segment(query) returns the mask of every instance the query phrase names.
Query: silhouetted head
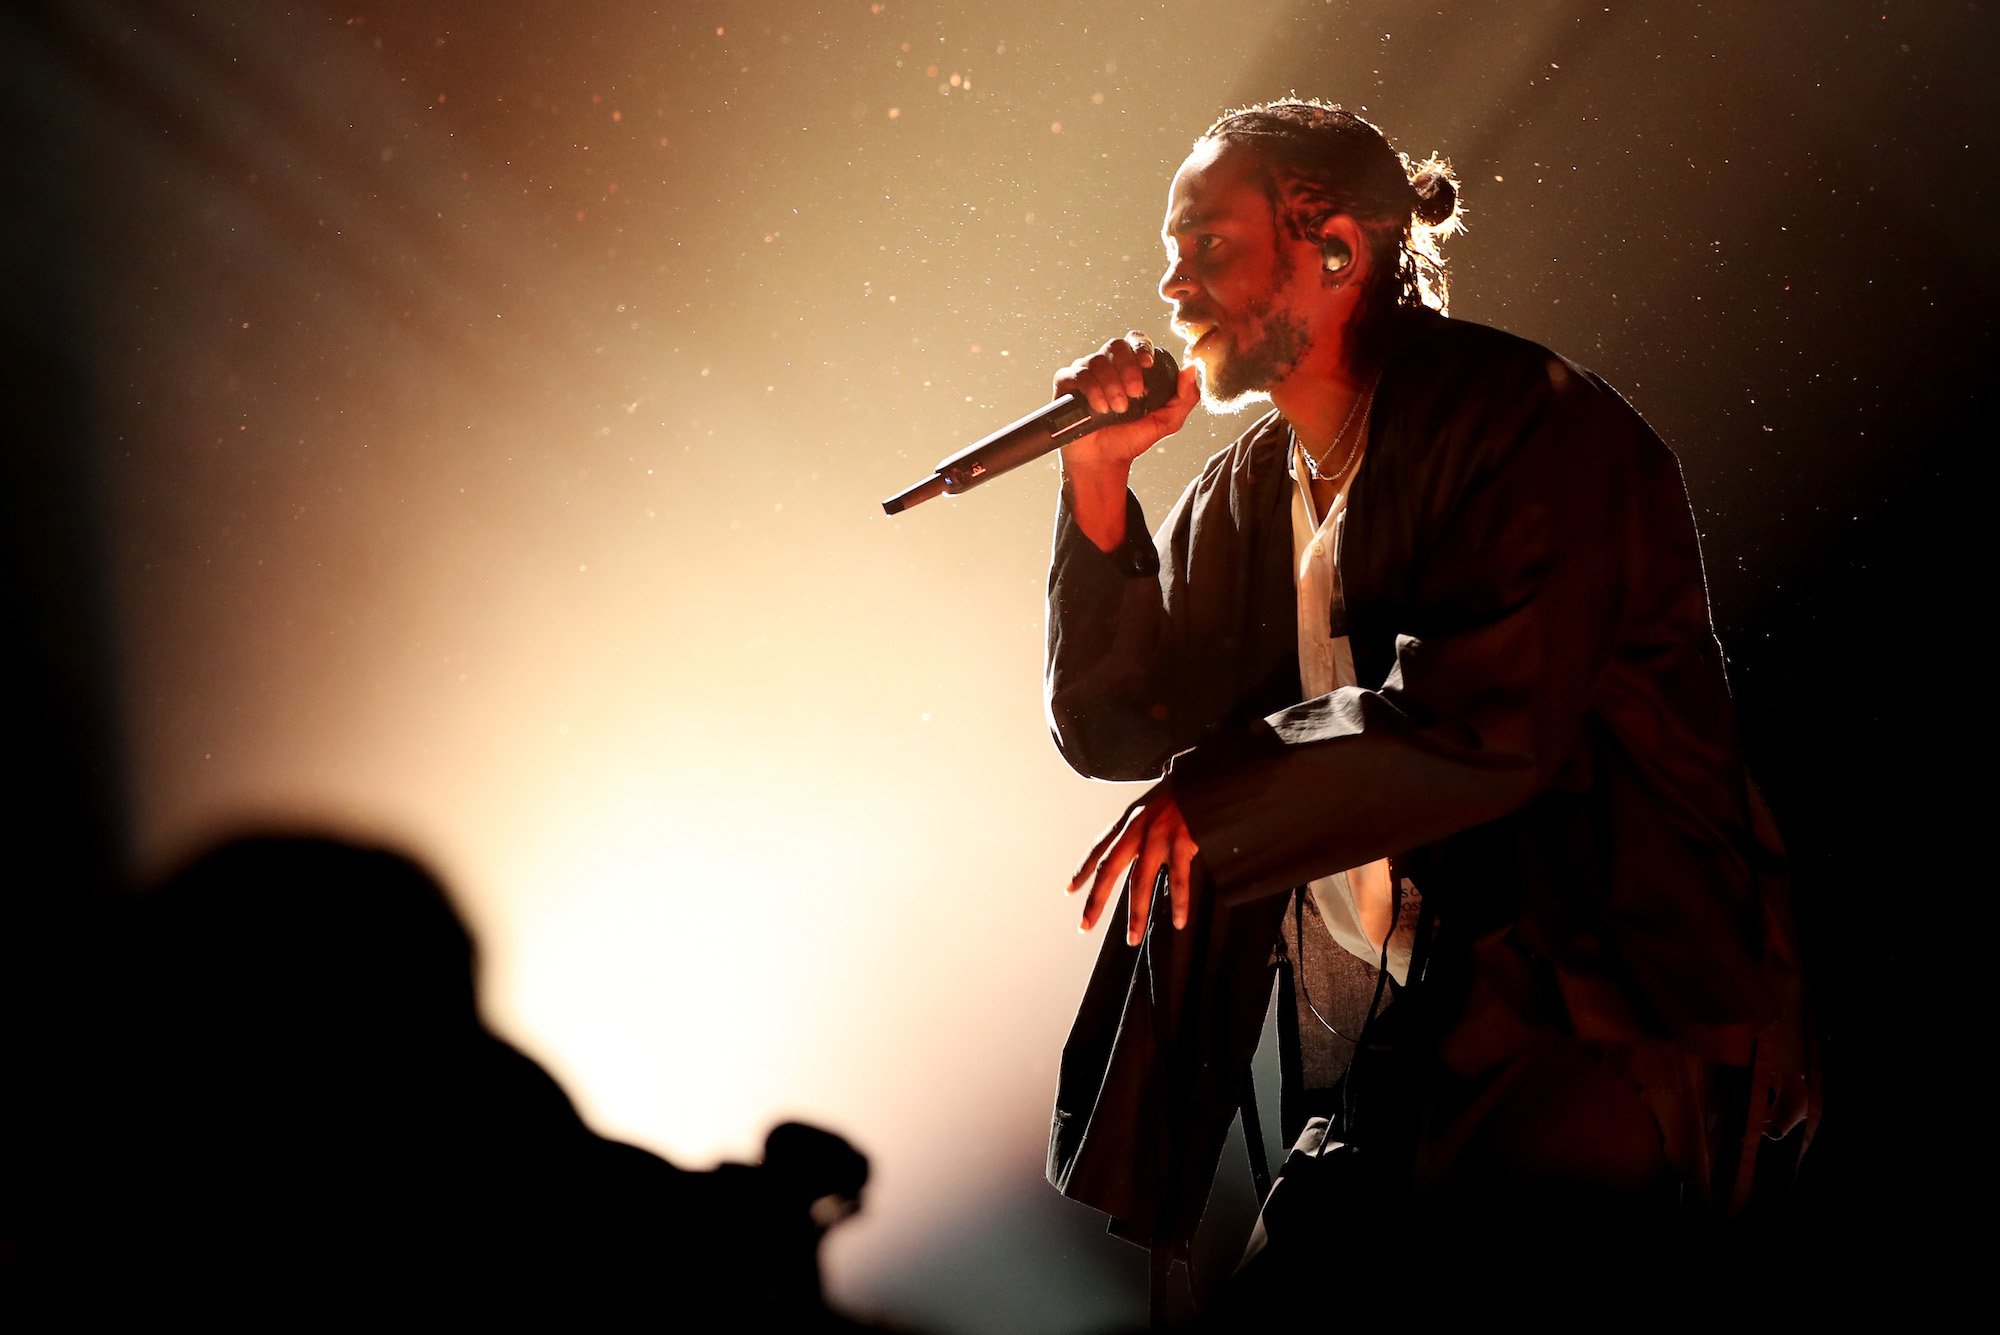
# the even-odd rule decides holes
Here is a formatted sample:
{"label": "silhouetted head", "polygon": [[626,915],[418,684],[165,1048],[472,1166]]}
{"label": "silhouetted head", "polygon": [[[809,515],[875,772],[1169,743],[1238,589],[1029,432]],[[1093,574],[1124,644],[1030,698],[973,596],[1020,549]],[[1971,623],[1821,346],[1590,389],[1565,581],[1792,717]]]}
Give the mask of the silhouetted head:
{"label": "silhouetted head", "polygon": [[405,1043],[477,1029],[474,944],[439,882],[402,853],[319,836],[268,835],[237,839],[204,854],[167,879],[138,905],[136,983],[147,989],[139,1004],[166,1009],[190,1044],[274,1041],[282,1034],[286,1049],[335,1041],[361,1044]]}

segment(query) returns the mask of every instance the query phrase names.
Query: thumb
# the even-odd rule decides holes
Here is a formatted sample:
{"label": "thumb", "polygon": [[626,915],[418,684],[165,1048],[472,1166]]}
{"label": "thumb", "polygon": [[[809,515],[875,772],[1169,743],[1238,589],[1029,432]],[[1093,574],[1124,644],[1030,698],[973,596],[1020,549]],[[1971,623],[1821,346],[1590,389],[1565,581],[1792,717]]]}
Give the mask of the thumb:
{"label": "thumb", "polygon": [[1167,429],[1168,434],[1178,430],[1185,421],[1199,401],[1200,395],[1199,373],[1195,367],[1190,366],[1180,370],[1174,398],[1151,415]]}

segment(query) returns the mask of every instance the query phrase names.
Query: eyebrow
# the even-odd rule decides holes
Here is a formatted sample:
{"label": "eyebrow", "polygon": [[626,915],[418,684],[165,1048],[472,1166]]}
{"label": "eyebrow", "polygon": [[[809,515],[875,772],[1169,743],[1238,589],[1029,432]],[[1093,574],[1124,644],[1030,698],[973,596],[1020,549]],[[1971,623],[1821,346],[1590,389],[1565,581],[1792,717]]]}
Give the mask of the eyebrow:
{"label": "eyebrow", "polygon": [[1228,219],[1231,215],[1226,211],[1211,208],[1199,211],[1190,209],[1180,214],[1176,222],[1163,230],[1162,237],[1175,235]]}

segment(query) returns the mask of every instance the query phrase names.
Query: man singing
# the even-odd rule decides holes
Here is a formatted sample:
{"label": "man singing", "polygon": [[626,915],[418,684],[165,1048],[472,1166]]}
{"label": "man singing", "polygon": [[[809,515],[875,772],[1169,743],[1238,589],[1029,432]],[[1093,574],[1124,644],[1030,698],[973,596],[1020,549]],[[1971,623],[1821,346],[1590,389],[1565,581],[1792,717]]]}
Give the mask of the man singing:
{"label": "man singing", "polygon": [[[1810,1134],[1809,1066],[1781,844],[1745,767],[1706,601],[1696,533],[1676,458],[1605,382],[1540,346],[1447,316],[1442,243],[1461,217],[1456,183],[1444,162],[1409,163],[1368,120],[1319,102],[1280,101],[1224,115],[1199,139],[1169,189],[1162,292],[1192,362],[1167,407],[1066,445],[1049,589],[1047,704],[1061,754],[1086,776],[1155,782],[1093,848],[1074,880],[1086,929],[1120,903],[1065,1054],[1050,1156],[1051,1180],[1159,1254],[1178,1255],[1197,1222],[1278,976],[1287,1140],[1297,1144],[1258,1232],[1274,1284],[1307,1284],[1330,1231],[1359,1218],[1422,1220],[1439,1231],[1524,1217],[1573,1230],[1738,1211]],[[1127,484],[1132,461],[1183,424],[1199,399],[1227,408],[1256,395],[1275,406],[1190,482],[1154,539]],[[1136,332],[1058,374],[1054,387],[1113,413],[1140,398],[1153,348]]]}

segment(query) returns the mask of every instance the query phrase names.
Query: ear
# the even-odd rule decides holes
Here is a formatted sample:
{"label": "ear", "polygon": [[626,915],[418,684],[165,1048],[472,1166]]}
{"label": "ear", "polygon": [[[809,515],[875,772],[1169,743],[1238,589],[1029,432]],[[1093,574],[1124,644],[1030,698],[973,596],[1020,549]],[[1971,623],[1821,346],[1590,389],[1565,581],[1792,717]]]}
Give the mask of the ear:
{"label": "ear", "polygon": [[1317,230],[1317,239],[1323,261],[1323,280],[1330,285],[1365,284],[1368,275],[1369,257],[1363,231],[1350,215],[1337,214],[1325,221]]}

